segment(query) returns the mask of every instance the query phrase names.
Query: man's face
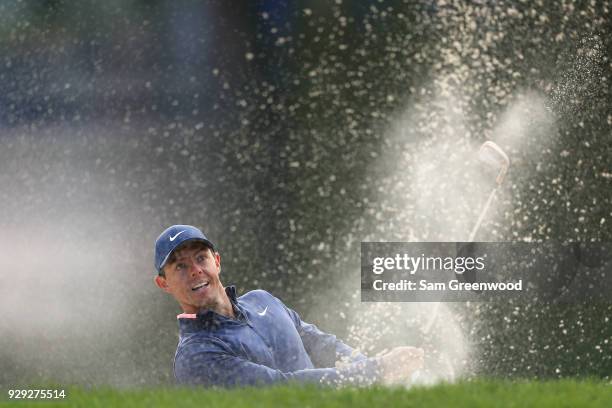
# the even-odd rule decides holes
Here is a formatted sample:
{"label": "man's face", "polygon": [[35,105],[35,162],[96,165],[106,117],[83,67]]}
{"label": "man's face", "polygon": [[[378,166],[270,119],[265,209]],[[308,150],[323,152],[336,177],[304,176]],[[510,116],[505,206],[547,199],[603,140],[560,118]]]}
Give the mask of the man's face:
{"label": "man's face", "polygon": [[163,269],[165,276],[156,276],[155,281],[160,288],[169,293],[179,302],[185,313],[196,313],[204,308],[215,309],[221,302],[224,289],[219,278],[220,270],[220,256],[202,243],[189,243],[183,248],[178,248]]}

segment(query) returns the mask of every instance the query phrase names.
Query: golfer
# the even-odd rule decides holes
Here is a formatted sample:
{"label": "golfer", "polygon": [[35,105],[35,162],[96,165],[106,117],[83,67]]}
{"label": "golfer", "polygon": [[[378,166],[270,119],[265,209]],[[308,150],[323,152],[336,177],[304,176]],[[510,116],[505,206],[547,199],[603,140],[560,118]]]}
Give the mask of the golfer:
{"label": "golfer", "polygon": [[[299,315],[280,300],[264,290],[253,290],[237,298],[235,286],[224,287],[220,279],[221,259],[212,242],[197,228],[187,225],[174,225],[165,230],[157,239],[155,246],[156,285],[176,299],[183,311],[178,317],[179,341],[174,360],[174,373],[178,383],[211,386],[252,386],[288,382],[313,383],[333,385],[368,385],[378,382],[389,384],[406,383],[413,372],[422,366],[423,350],[411,347],[398,347],[382,357],[368,358],[340,341],[333,335],[322,332],[314,325],[302,321]],[[345,361],[343,365],[336,369],[337,361]]]}

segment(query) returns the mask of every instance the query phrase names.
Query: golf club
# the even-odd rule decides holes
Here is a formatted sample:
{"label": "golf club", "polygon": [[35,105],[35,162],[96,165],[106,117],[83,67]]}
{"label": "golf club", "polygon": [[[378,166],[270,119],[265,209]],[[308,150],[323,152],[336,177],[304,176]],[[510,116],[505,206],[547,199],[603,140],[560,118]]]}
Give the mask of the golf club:
{"label": "golf club", "polygon": [[[480,161],[492,167],[497,170],[496,183],[479,215],[477,221],[470,234],[467,242],[473,242],[476,235],[496,193],[503,181],[510,165],[510,161],[507,155],[498,145],[491,141],[487,141],[479,148],[478,158]],[[437,303],[430,318],[423,331],[427,335],[432,327],[435,321],[440,303]]]}
{"label": "golf club", "polygon": [[[488,165],[498,172],[495,179],[496,184],[489,196],[484,206],[480,212],[479,216],[470,234],[467,242],[473,242],[485,216],[494,198],[499,187],[502,183],[508,171],[510,163],[509,157],[498,145],[491,141],[487,141],[481,145],[478,154],[478,159],[482,162]],[[431,330],[437,318],[440,306],[439,302],[434,305],[433,310],[428,321],[423,330],[423,334],[427,335]],[[412,383],[418,382],[421,375],[418,370],[412,377]],[[446,359],[446,365],[448,366],[451,377],[455,377],[452,368],[452,364]]]}

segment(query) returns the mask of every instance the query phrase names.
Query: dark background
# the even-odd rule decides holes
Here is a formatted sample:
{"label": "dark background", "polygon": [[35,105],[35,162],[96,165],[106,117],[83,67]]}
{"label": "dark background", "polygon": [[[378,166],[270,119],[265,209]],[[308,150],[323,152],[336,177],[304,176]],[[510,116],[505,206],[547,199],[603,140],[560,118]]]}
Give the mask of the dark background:
{"label": "dark background", "polygon": [[[0,340],[0,383],[13,385],[44,381],[123,385],[171,383],[172,358],[176,343],[176,305],[153,286],[152,243],[167,225],[182,223],[200,226],[221,251],[223,282],[236,284],[241,292],[260,287],[275,294],[309,320],[344,337],[348,330],[345,318],[355,301],[335,288],[358,284],[360,241],[456,241],[480,211],[474,188],[462,171],[440,175],[450,184],[462,186],[464,193],[447,195],[424,210],[412,204],[418,191],[404,177],[401,167],[446,160],[448,152],[418,158],[420,146],[442,142],[447,133],[473,147],[490,138],[500,142],[514,161],[494,218],[486,222],[479,240],[512,240],[611,241],[612,143],[610,5],[606,2],[428,1],[338,1],[334,2],[220,1],[197,2],[135,1],[80,2],[54,1],[10,1],[0,4],[0,181],[2,265]],[[452,306],[467,317],[462,321],[472,352],[470,374],[549,377],[594,375],[608,378],[612,369],[611,305],[592,304],[522,307],[506,305]],[[529,120],[520,143],[495,139],[496,124],[520,97],[537,95],[552,123],[529,118],[530,103],[522,107]],[[442,198],[446,187],[431,181],[430,190]],[[448,119],[460,110],[461,126]],[[441,106],[438,95],[447,96],[452,103]],[[393,130],[411,112],[400,133]],[[444,229],[433,226],[434,221],[448,221]]]}

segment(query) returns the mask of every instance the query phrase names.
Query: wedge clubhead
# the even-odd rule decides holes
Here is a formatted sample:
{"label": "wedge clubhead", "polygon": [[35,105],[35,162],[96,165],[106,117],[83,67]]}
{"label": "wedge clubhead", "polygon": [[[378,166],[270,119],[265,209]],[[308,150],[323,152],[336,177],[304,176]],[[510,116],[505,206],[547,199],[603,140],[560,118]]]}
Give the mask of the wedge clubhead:
{"label": "wedge clubhead", "polygon": [[499,186],[503,181],[508,170],[510,163],[509,157],[507,155],[498,145],[491,141],[486,141],[480,148],[478,155],[479,160],[498,170],[496,178],[496,182]]}

